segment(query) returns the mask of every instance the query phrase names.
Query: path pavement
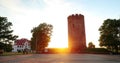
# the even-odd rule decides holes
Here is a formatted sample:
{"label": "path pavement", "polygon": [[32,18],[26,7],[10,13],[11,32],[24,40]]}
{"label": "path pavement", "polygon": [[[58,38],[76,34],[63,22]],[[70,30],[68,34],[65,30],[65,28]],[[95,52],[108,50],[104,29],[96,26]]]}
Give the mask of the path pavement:
{"label": "path pavement", "polygon": [[120,55],[104,55],[90,54],[30,54],[28,55],[23,55],[9,56],[0,56],[0,63],[120,63]]}

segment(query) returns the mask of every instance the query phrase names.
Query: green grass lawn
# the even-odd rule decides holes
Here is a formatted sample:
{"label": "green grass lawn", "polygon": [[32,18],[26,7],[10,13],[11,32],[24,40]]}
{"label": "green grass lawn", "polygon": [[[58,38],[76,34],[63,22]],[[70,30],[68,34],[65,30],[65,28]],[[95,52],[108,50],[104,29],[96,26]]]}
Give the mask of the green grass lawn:
{"label": "green grass lawn", "polygon": [[18,55],[22,55],[23,53],[11,52],[5,52],[2,54],[0,54],[0,56],[7,56]]}

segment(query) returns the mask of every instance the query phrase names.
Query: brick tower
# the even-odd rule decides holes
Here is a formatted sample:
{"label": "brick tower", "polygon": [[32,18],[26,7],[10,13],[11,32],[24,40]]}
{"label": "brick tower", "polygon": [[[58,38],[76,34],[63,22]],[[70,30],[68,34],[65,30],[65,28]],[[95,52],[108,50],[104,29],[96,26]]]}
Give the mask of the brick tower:
{"label": "brick tower", "polygon": [[72,15],[68,16],[68,44],[70,45],[68,45],[71,52],[79,52],[85,48],[86,48],[86,44],[85,31],[84,18],[84,16],[80,14],[78,15],[77,13],[76,15]]}

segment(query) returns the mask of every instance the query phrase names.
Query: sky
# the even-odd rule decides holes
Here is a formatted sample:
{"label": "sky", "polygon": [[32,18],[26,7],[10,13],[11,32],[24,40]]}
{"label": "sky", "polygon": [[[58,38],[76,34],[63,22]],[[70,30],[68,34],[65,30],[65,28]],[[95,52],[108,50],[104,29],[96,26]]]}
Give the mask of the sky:
{"label": "sky", "polygon": [[0,16],[7,17],[8,19],[8,21],[12,22],[13,25],[12,28],[14,30],[13,34],[19,36],[19,40],[21,38],[26,38],[30,40],[32,36],[31,31],[33,28],[34,27],[38,26],[39,24],[44,22],[53,25],[53,31],[51,39],[51,42],[50,42],[48,47],[68,47],[66,46],[68,43],[68,30],[67,25],[68,27],[67,17],[72,14],[80,14],[84,15],[85,22],[86,40],[86,44],[87,46],[89,42],[94,42],[92,43],[96,45],[96,47],[99,47],[99,37],[100,35],[98,30],[104,21],[105,20],[109,18],[112,19],[119,19],[120,17],[120,0],[0,0]]}

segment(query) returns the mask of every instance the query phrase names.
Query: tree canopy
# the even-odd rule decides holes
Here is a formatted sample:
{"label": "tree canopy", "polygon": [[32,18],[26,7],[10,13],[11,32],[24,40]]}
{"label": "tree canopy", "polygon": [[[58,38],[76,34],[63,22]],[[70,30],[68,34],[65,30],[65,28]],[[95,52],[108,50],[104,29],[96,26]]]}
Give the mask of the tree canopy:
{"label": "tree canopy", "polygon": [[[12,23],[10,22],[8,22],[7,17],[0,17],[0,40],[1,44],[4,43],[5,44],[9,44],[13,41],[16,40],[16,39],[18,36],[12,34],[13,30],[11,30]],[[8,47],[6,46],[5,46],[6,48]]]}
{"label": "tree canopy", "polygon": [[44,47],[47,47],[49,42],[50,42],[50,40],[52,33],[53,26],[51,24],[41,23],[39,26],[35,27],[31,30],[32,35],[31,42],[31,48],[32,50],[36,50],[38,53],[38,51],[42,51],[46,48]]}
{"label": "tree canopy", "polygon": [[100,44],[98,45],[103,46],[104,46],[108,48],[108,49],[112,51],[115,50],[115,52],[118,52],[118,48],[120,47],[120,19],[116,20],[117,19],[109,19],[105,20],[101,27],[99,29],[100,33],[100,37],[99,40]]}
{"label": "tree canopy", "polygon": [[95,48],[95,45],[91,42],[88,43],[88,48]]}

